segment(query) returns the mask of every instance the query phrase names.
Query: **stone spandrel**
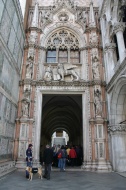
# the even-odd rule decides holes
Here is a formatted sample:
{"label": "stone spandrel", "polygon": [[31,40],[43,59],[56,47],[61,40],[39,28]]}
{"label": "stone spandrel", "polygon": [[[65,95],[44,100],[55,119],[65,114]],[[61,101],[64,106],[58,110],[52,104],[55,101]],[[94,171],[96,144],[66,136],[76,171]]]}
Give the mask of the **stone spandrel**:
{"label": "stone spandrel", "polygon": [[[78,6],[89,6],[91,0],[74,0],[74,3]],[[43,0],[37,0],[37,1],[39,4],[39,6],[52,6],[54,1],[55,0],[47,0],[49,1],[45,0],[41,1]],[[93,0],[93,4],[94,6],[98,6],[97,0]],[[33,5],[34,7],[36,0],[33,0],[32,6]]]}

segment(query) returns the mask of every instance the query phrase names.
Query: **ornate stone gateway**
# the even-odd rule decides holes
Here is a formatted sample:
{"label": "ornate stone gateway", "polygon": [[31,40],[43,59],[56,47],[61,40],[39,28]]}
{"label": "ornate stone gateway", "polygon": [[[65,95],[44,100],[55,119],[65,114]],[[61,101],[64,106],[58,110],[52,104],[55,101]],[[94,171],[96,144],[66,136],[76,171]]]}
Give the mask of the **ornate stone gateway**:
{"label": "ornate stone gateway", "polygon": [[[14,156],[17,161],[17,167],[25,167],[25,151],[29,143],[33,143],[34,164],[39,164],[40,143],[43,139],[41,138],[41,131],[46,134],[43,138],[45,138],[44,143],[50,143],[52,129],[56,129],[58,128],[51,123],[52,128],[49,128],[42,122],[44,117],[50,108],[51,102],[49,104],[44,113],[44,105],[47,106],[47,102],[44,96],[50,95],[63,96],[63,98],[66,96],[70,97],[74,104],[61,98],[59,102],[68,102],[64,105],[69,107],[69,115],[71,119],[73,113],[73,121],[75,121],[73,111],[70,106],[76,104],[77,106],[74,111],[76,110],[76,115],[78,118],[78,129],[73,123],[73,131],[76,130],[76,143],[80,142],[83,147],[84,160],[83,161],[82,169],[97,171],[97,170],[108,171],[112,169],[109,163],[108,149],[106,109],[105,92],[105,88],[104,69],[102,63],[102,50],[100,44],[100,33],[97,16],[98,11],[97,7],[93,9],[93,3],[91,2],[89,7],[80,7],[75,5],[73,1],[61,1],[55,1],[52,6],[41,7],[38,3],[35,3],[35,8],[31,7],[29,11],[29,25],[26,35],[27,37],[25,47],[24,59],[22,69],[22,77],[20,83],[20,90],[18,114],[14,148]],[[70,129],[69,118],[68,123],[58,126],[65,130]],[[81,96],[81,99],[73,98],[74,94],[76,96]],[[54,114],[54,119],[57,119],[56,114]],[[59,107],[65,106],[60,103]],[[69,127],[65,129],[65,125],[68,125]],[[64,113],[66,113],[66,107]]]}

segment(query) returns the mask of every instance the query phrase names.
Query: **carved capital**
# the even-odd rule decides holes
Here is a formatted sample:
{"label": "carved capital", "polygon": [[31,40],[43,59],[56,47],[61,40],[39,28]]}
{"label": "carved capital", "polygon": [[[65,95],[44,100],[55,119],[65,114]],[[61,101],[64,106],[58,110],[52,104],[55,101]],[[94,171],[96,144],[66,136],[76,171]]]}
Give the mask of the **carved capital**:
{"label": "carved capital", "polygon": [[120,31],[122,31],[123,32],[125,28],[125,23],[119,22],[120,23],[115,23],[113,29],[114,32],[117,33]]}
{"label": "carved capital", "polygon": [[105,52],[111,50],[115,50],[116,46],[116,44],[114,43],[107,43],[105,46],[104,50]]}
{"label": "carved capital", "polygon": [[126,133],[126,124],[117,124],[119,125],[114,125],[108,126],[108,132],[114,132],[112,133],[116,132],[120,132],[125,131]]}

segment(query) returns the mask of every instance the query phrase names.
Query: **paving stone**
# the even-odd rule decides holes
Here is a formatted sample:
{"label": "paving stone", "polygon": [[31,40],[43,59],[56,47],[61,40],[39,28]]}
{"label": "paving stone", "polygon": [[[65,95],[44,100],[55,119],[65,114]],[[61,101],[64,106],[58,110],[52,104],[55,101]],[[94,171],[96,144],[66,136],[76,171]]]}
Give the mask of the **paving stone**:
{"label": "paving stone", "polygon": [[25,171],[17,171],[11,174],[7,175],[0,179],[0,190],[34,190],[38,189],[47,190],[93,190],[126,190],[126,178],[123,177],[114,172],[110,173],[104,173],[86,172],[80,171],[82,172],[76,171],[67,171],[66,169],[66,172],[52,171],[51,174],[51,179],[49,180],[44,179],[40,180],[36,174],[33,175],[33,179],[32,181],[28,181],[25,177]]}

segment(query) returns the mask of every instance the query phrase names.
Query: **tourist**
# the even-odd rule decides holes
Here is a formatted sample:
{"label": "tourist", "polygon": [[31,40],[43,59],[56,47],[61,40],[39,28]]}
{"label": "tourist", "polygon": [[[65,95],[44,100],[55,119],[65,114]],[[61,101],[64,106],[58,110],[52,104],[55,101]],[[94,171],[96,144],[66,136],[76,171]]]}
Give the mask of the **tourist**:
{"label": "tourist", "polygon": [[53,158],[53,151],[48,144],[47,146],[46,144],[46,149],[44,150],[43,159],[43,164],[45,167],[45,172],[43,177],[46,178],[48,179],[46,180],[50,180],[51,166],[52,166]]}

